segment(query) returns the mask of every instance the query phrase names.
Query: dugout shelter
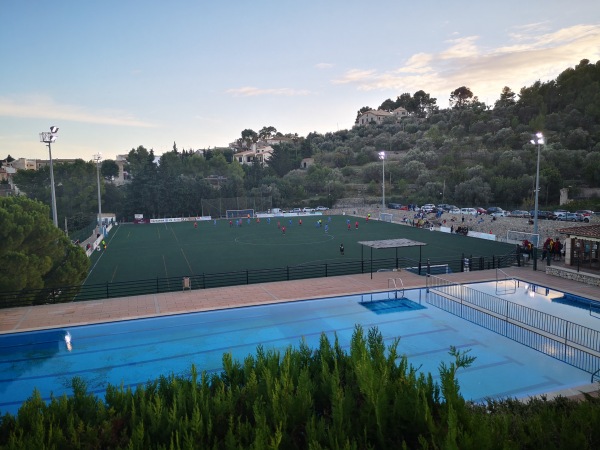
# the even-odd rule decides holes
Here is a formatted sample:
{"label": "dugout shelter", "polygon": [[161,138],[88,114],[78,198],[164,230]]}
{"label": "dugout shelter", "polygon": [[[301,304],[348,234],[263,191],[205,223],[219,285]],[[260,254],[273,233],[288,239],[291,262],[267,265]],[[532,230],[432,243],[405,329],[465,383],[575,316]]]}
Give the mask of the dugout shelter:
{"label": "dugout shelter", "polygon": [[370,270],[371,278],[372,280],[373,268],[373,249],[387,249],[394,248],[396,256],[395,257],[397,263],[398,259],[398,248],[412,247],[419,246],[419,266],[422,262],[422,246],[428,245],[425,243],[404,238],[398,239],[379,240],[371,241],[360,241],[357,243],[361,245],[361,260],[364,260],[363,251],[366,246],[370,248],[371,269]]}

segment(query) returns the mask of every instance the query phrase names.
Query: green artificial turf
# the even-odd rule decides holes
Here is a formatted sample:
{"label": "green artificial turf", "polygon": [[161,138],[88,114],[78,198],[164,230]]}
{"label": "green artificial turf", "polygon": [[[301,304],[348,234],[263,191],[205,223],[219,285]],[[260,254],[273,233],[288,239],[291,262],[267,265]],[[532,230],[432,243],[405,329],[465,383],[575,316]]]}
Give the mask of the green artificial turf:
{"label": "green artificial turf", "polygon": [[[206,221],[197,222],[197,228],[190,222],[155,224],[126,224],[115,226],[106,239],[108,249],[92,254],[92,267],[86,285],[110,282],[120,282],[238,271],[250,269],[264,269],[309,264],[318,264],[371,258],[371,249],[358,244],[359,241],[405,238],[426,243],[421,249],[423,261],[459,259],[463,256],[502,256],[513,250],[515,246],[492,241],[426,230],[403,225],[346,216],[305,216],[292,219],[284,218],[261,219],[260,222],[243,220],[242,226],[230,226],[228,220]],[[419,260],[419,247],[408,248],[373,250],[373,259],[392,258],[397,257]],[[341,242],[345,248],[345,255],[341,255],[339,249]],[[277,225],[286,226],[285,236]],[[316,227],[317,219],[322,219],[322,227]],[[350,219],[351,230],[346,226]]]}

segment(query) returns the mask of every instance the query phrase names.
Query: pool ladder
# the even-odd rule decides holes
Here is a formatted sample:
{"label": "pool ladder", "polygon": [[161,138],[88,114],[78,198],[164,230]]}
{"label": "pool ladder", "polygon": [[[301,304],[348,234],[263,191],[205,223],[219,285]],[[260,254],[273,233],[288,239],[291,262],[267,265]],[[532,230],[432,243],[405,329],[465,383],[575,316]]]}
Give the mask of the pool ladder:
{"label": "pool ladder", "polygon": [[[405,291],[403,283],[401,278],[389,278],[388,281],[388,289],[391,290],[393,289],[395,299],[402,298],[404,298],[404,293]],[[398,295],[399,291],[400,293],[400,298]],[[388,299],[389,297],[389,292],[388,294]]]}
{"label": "pool ladder", "polygon": [[[511,277],[505,272],[497,267],[496,272],[496,295],[505,294],[512,294],[516,293],[517,287],[517,281],[515,278]],[[503,289],[499,288],[499,283],[506,283]],[[509,282],[512,282],[512,290],[510,287]]]}

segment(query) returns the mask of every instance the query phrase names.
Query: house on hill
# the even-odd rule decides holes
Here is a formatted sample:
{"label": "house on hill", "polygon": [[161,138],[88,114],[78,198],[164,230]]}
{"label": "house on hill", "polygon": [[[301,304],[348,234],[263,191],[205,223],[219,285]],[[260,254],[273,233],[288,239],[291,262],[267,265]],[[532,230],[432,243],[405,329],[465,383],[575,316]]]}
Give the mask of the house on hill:
{"label": "house on hill", "polygon": [[365,125],[373,123],[378,124],[383,123],[383,121],[389,118],[396,118],[396,120],[400,120],[405,117],[408,117],[409,115],[408,111],[403,107],[399,107],[392,111],[377,110],[373,110],[367,111],[362,114],[358,117],[356,121],[356,125]]}

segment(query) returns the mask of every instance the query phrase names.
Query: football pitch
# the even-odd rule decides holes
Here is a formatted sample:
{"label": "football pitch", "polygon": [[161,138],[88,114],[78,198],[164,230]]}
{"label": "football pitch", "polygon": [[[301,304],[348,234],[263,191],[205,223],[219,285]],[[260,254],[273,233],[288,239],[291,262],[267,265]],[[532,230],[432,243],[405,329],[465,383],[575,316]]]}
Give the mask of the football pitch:
{"label": "football pitch", "polygon": [[[400,257],[425,262],[430,258],[433,265],[437,259],[456,260],[464,256],[503,256],[514,250],[513,245],[396,224],[347,216],[301,216],[292,219],[283,218],[242,220],[242,226],[230,225],[229,220],[199,221],[196,228],[193,222],[150,224],[124,224],[114,227],[106,238],[107,248],[91,255],[91,268],[85,285],[231,272],[255,269],[267,269],[355,260],[370,260],[372,250],[357,243],[363,241],[405,238],[425,243],[419,256],[419,247],[373,250],[373,259]],[[344,245],[344,256],[340,252],[340,244]],[[321,218],[322,226],[316,225]]]}

